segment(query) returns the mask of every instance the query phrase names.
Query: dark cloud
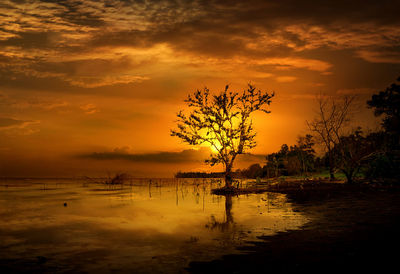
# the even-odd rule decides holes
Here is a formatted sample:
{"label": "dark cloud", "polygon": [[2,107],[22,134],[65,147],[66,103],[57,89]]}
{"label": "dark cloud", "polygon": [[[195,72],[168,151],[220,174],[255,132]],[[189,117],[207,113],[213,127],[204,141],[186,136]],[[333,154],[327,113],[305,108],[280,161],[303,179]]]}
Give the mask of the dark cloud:
{"label": "dark cloud", "polygon": [[[135,162],[154,163],[173,163],[180,164],[185,163],[202,162],[210,156],[211,151],[207,148],[202,148],[198,150],[184,150],[180,152],[161,152],[157,153],[137,154],[128,153],[129,149],[122,147],[124,148],[118,148],[111,152],[97,152],[90,154],[86,154],[78,156],[82,158],[87,158],[97,160],[122,160]],[[251,162],[264,160],[265,156],[262,155],[245,154],[239,155],[238,160],[239,161]]]}
{"label": "dark cloud", "polygon": [[124,71],[128,69],[132,69],[139,66],[143,65],[143,61],[136,65],[130,57],[126,56],[118,57],[111,59],[92,58],[94,59],[83,59],[70,61],[60,62],[37,62],[33,68],[38,71],[43,72],[49,72],[60,73],[66,75],[72,76],[77,75],[83,76],[94,75],[106,75],[114,73],[119,73]]}
{"label": "dark cloud", "polygon": [[0,46],[13,46],[22,48],[27,49],[34,49],[32,48],[41,49],[52,49],[57,46],[57,41],[60,37],[60,33],[38,31],[40,32],[32,31],[27,31],[25,32],[19,32],[17,36],[12,37],[6,40],[0,41]]}
{"label": "dark cloud", "polygon": [[115,46],[126,46],[142,48],[150,47],[155,44],[154,38],[151,37],[155,35],[151,31],[129,30],[122,30],[120,31],[104,32],[96,33],[93,37],[88,43],[87,46],[92,47]]}
{"label": "dark cloud", "polygon": [[348,1],[344,0],[317,2],[311,0],[301,1],[291,0],[273,1],[252,0],[248,1],[201,1],[204,3],[203,7],[211,12],[218,13],[225,10],[229,12],[222,14],[232,22],[240,22],[257,23],[263,25],[264,27],[289,21],[293,23],[304,23],[305,21],[317,24],[330,24],[334,22],[343,21],[356,23],[363,22],[370,22],[389,23],[398,22],[398,13],[400,9],[399,5],[394,1],[386,0],[377,2],[372,0],[363,1],[359,0],[353,1]]}
{"label": "dark cloud", "polygon": [[85,5],[84,1],[75,1],[61,0],[63,1],[55,0],[42,0],[41,2],[47,3],[51,3],[56,4],[64,8],[62,10],[56,13],[57,16],[64,19],[68,22],[81,26],[100,27],[105,24],[104,20],[102,19],[100,15],[96,14],[96,10],[92,9],[87,9],[88,5]]}
{"label": "dark cloud", "polygon": [[0,128],[16,126],[21,125],[22,125],[27,122],[26,121],[14,119],[12,118],[4,118],[0,117]]}
{"label": "dark cloud", "polygon": [[2,72],[0,78],[4,78],[3,85],[9,83],[14,86],[19,86],[29,88],[35,88],[43,86],[46,89],[54,89],[54,85],[58,89],[68,90],[68,85],[85,88],[89,88],[121,84],[136,83],[148,79],[140,74],[126,73],[127,70],[131,71],[137,69],[138,73],[142,72],[138,69],[152,61],[150,60],[133,61],[129,56],[118,56],[108,59],[94,58],[66,61],[46,61],[39,58],[28,59],[24,58],[12,58],[0,55],[0,72]]}
{"label": "dark cloud", "polygon": [[205,160],[209,155],[209,150],[205,149],[195,150],[186,150],[179,152],[164,152],[144,154],[131,154],[121,150],[117,149],[112,152],[97,152],[90,154],[85,155],[81,155],[80,157],[93,159],[100,160],[124,160],[136,162],[166,163],[175,163],[196,162],[200,162]]}
{"label": "dark cloud", "polygon": [[[251,39],[258,39],[261,31],[272,36],[279,32],[286,39],[298,45],[304,45],[306,41],[294,33],[284,31],[285,26],[302,24],[322,27],[328,29],[333,30],[343,26],[351,27],[351,24],[370,23],[377,25],[399,25],[400,6],[392,1],[328,1],[318,4],[313,1],[299,1],[289,0],[277,2],[271,1],[252,0],[250,1],[154,1],[150,2],[136,1],[106,1],[102,2],[58,1],[41,1],[57,5],[53,9],[52,17],[80,27],[90,27],[95,28],[91,32],[92,37],[89,42],[90,46],[119,45],[126,45],[136,47],[145,47],[160,43],[169,43],[174,47],[204,53],[227,55],[231,51],[239,52],[244,50],[242,38]],[[28,47],[47,45],[51,35],[45,32],[31,33],[33,32],[18,31],[18,38],[11,38],[2,43],[24,45]],[[44,20],[44,15],[29,14],[35,16]],[[17,25],[27,23],[17,21]],[[116,17],[120,12],[121,16]]]}

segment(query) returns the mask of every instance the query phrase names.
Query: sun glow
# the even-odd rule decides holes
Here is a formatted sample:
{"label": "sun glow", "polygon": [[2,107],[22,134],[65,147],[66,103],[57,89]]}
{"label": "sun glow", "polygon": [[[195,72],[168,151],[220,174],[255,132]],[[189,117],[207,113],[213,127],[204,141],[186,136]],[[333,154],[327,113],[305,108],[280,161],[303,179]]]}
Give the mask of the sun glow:
{"label": "sun glow", "polygon": [[222,149],[222,145],[217,142],[213,145],[209,145],[211,149],[212,153],[220,153],[218,152]]}

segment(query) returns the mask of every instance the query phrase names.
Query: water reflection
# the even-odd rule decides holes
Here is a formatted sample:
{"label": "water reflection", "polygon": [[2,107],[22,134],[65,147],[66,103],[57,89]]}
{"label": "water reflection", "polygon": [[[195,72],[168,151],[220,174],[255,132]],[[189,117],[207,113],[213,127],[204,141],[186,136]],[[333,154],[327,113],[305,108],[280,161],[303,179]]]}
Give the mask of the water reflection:
{"label": "water reflection", "polygon": [[230,230],[231,226],[235,225],[234,224],[233,216],[232,211],[232,195],[224,195],[225,199],[225,214],[224,219],[225,220],[221,221],[216,220],[215,216],[211,214],[211,221],[205,227],[212,230],[217,229],[222,232],[225,232]]}
{"label": "water reflection", "polygon": [[225,254],[238,252],[236,248],[249,240],[257,240],[257,236],[266,235],[289,229],[296,229],[307,221],[300,213],[293,212],[290,204],[284,195],[270,193],[241,196],[220,196],[212,195],[210,190],[220,185],[219,181],[199,180],[135,179],[124,185],[107,185],[84,181],[18,181],[0,182],[0,257],[4,259],[28,261],[41,256],[48,259],[45,264],[67,271],[75,270],[93,272],[100,270],[127,269],[133,272],[176,272],[193,260],[209,260]]}

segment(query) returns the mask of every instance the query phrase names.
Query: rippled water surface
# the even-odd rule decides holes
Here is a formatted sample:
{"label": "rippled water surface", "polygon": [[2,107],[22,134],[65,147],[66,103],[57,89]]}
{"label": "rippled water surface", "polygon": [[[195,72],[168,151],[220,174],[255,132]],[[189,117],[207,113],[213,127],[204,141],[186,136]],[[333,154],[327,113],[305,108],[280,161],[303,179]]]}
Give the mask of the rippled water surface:
{"label": "rippled water surface", "polygon": [[298,212],[294,212],[285,195],[273,193],[255,194],[228,197],[212,195],[210,190],[219,186],[217,181],[203,180],[142,179],[130,181],[123,185],[108,185],[80,180],[16,180],[0,182],[0,256],[3,261],[29,268],[38,266],[51,271],[62,272],[76,271],[105,272],[124,270],[138,272],[179,272],[192,260],[208,260],[217,258],[221,255],[240,252],[234,248],[255,240],[261,235],[271,235],[277,232],[298,228],[308,220]]}

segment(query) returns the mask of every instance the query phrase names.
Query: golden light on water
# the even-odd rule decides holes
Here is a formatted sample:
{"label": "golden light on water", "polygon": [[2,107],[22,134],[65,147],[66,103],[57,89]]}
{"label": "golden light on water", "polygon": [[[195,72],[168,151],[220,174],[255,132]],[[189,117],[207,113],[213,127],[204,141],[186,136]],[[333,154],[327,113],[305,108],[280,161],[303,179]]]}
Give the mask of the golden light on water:
{"label": "golden light on water", "polygon": [[[176,272],[192,260],[207,259],[226,254],[239,252],[234,248],[247,240],[258,241],[257,237],[263,235],[272,235],[278,232],[296,228],[307,222],[308,218],[294,211],[284,195],[274,193],[227,198],[210,194],[210,188],[218,186],[217,182],[206,180],[175,179],[149,180],[133,180],[123,185],[107,185],[80,180],[32,180],[3,182],[0,201],[1,227],[5,231],[0,238],[8,247],[2,248],[0,254],[3,259],[24,259],[26,248],[38,256],[52,258],[49,267],[54,263],[66,270],[76,267],[89,272],[121,266],[132,271],[145,270]],[[85,260],[103,253],[104,258],[91,263]],[[6,214],[11,206],[14,210],[12,214]],[[84,251],[88,256],[76,256]],[[154,257],[159,258],[154,264]],[[4,184],[8,185],[6,190]]]}

